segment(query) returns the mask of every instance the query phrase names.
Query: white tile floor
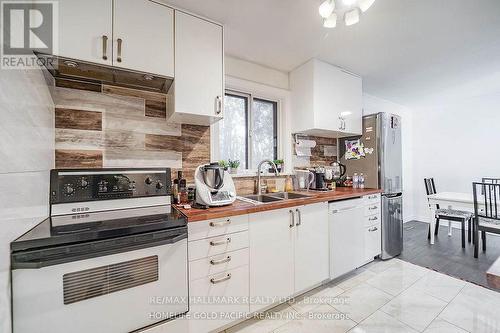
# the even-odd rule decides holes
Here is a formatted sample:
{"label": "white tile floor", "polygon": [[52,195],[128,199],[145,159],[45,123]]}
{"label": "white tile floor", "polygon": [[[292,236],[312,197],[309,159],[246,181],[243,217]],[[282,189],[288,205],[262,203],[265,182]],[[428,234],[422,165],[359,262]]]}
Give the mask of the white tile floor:
{"label": "white tile floor", "polygon": [[377,261],[366,266],[340,281],[335,281],[312,291],[290,304],[284,304],[270,311],[267,319],[259,320],[253,319],[226,330],[225,333],[301,333],[305,332],[324,333],[376,333],[380,332],[389,333],[419,332],[430,333],[483,333],[500,332],[500,293],[483,288],[418,266],[396,259],[385,262]]}

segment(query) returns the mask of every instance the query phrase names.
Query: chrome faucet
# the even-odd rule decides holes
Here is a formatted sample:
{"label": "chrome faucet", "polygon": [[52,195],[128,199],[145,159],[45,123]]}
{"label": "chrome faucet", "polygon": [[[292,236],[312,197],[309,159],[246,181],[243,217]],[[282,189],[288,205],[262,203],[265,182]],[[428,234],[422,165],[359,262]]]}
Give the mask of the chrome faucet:
{"label": "chrome faucet", "polygon": [[276,164],[273,161],[269,160],[264,160],[260,162],[257,169],[258,176],[257,189],[257,195],[261,195],[262,194],[261,185],[261,169],[262,165],[267,163],[272,166],[274,170],[275,176],[277,176],[279,175]]}

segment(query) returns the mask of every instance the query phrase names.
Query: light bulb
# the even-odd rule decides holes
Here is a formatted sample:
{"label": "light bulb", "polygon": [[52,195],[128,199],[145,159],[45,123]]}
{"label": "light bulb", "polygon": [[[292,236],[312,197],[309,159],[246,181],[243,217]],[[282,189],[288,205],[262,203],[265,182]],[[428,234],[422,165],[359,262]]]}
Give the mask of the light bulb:
{"label": "light bulb", "polygon": [[333,0],[325,0],[319,7],[319,14],[324,18],[328,18],[333,12],[335,8],[335,4]]}
{"label": "light bulb", "polygon": [[345,13],[344,21],[345,21],[346,26],[354,25],[355,24],[359,22],[359,12],[357,8],[353,10]]}
{"label": "light bulb", "polygon": [[376,0],[363,0],[359,3],[359,7],[363,13],[364,12],[367,11],[372,5],[375,1]]}
{"label": "light bulb", "polygon": [[324,27],[327,28],[335,28],[337,23],[337,15],[336,13],[332,13],[329,17],[324,19],[323,24]]}
{"label": "light bulb", "polygon": [[343,0],[343,4],[347,6],[351,6],[355,4],[357,0]]}

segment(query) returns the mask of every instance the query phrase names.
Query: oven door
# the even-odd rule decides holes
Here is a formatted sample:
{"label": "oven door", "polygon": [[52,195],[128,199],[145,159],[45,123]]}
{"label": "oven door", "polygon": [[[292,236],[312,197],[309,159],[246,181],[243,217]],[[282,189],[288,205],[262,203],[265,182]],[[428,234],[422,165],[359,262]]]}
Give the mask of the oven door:
{"label": "oven door", "polygon": [[[47,332],[61,333],[70,331],[74,333],[120,333],[133,331],[168,319],[188,311],[188,282],[187,227],[174,230],[161,231],[86,244],[89,254],[87,259],[82,259],[81,249],[73,249],[69,246],[34,251],[13,255],[12,285],[13,309],[13,333]],[[65,250],[67,255],[60,256]]]}

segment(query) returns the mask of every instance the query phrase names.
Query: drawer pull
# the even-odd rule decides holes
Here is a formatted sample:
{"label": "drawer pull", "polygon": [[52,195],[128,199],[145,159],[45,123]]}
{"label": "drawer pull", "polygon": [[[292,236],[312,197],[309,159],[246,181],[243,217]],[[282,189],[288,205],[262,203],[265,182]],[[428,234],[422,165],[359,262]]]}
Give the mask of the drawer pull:
{"label": "drawer pull", "polygon": [[218,241],[210,241],[210,245],[213,246],[219,246],[229,244],[231,242],[231,238],[227,238],[226,240]]}
{"label": "drawer pull", "polygon": [[372,195],[367,197],[370,199],[376,199],[377,197],[377,195]]}
{"label": "drawer pull", "polygon": [[373,227],[367,230],[370,232],[374,232],[378,230],[378,228],[377,227]]}
{"label": "drawer pull", "polygon": [[378,208],[378,206],[373,206],[368,208],[370,209],[368,210],[377,210]]}
{"label": "drawer pull", "polygon": [[227,256],[227,258],[219,260],[210,260],[210,264],[213,265],[218,265],[230,262],[231,260],[231,256]]}
{"label": "drawer pull", "polygon": [[377,221],[378,219],[378,217],[374,216],[376,217],[373,217],[369,218],[369,221]]}
{"label": "drawer pull", "polygon": [[225,277],[219,279],[211,278],[210,281],[212,284],[217,284],[228,280],[231,279],[231,273],[228,273]]}
{"label": "drawer pull", "polygon": [[221,227],[231,224],[231,220],[229,219],[223,222],[211,222],[208,224],[212,227]]}

